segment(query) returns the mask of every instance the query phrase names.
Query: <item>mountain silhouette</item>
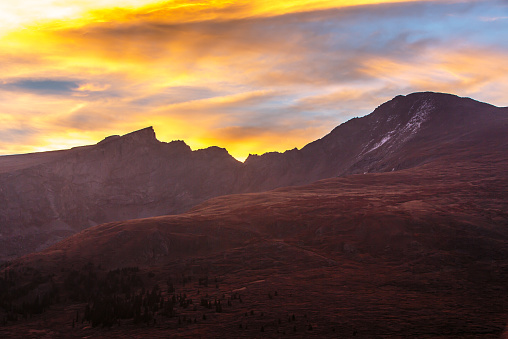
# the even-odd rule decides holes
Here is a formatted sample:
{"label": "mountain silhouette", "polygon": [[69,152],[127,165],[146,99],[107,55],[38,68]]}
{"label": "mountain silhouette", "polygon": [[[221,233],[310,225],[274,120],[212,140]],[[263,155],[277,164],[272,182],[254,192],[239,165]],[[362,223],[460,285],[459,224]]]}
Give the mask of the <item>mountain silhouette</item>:
{"label": "mountain silhouette", "polygon": [[250,155],[243,164],[237,161],[223,148],[215,147],[194,151],[182,141],[160,142],[151,127],[121,136],[110,136],[97,144],[59,151],[0,157],[0,258],[6,259],[42,249],[55,242],[86,228],[107,222],[181,213],[213,197],[236,193],[259,192],[281,187],[308,184],[318,180],[355,174],[390,172],[416,167],[438,159],[452,156],[464,159],[474,157],[475,147],[493,135],[505,133],[508,110],[454,95],[427,92],[399,96],[380,106],[367,116],[353,119],[337,127],[326,136],[307,145],[300,150],[294,149],[282,153],[272,152],[260,156]]}
{"label": "mountain silhouette", "polygon": [[[95,145],[63,151],[3,158],[2,203],[28,208],[24,220],[37,217],[37,205],[45,211],[31,229],[38,235],[67,237],[45,249],[0,264],[0,335],[4,338],[34,337],[238,337],[365,338],[387,337],[498,338],[507,332],[508,230],[508,110],[447,94],[417,93],[398,97],[378,107],[371,115],[344,123],[323,138],[297,150],[249,157],[244,164],[233,159],[224,149],[214,147],[194,152],[183,142],[160,143],[151,128],[106,139]],[[145,214],[146,218],[112,221],[95,226],[91,221],[78,232],[64,216],[83,217],[93,220],[122,218]],[[11,250],[32,250],[42,243],[27,243],[27,235],[18,234],[20,246]],[[59,219],[69,227],[66,233],[50,233],[46,225],[58,225]],[[165,209],[189,209],[181,214],[149,216]],[[18,194],[5,201],[5,192]],[[204,195],[216,196],[200,203]],[[50,215],[53,224],[43,220]]]}

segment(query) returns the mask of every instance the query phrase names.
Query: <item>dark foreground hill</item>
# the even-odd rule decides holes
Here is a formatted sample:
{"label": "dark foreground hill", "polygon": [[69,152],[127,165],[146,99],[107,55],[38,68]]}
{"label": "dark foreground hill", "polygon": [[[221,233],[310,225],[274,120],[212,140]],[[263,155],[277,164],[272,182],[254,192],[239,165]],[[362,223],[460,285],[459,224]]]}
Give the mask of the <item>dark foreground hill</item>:
{"label": "dark foreground hill", "polygon": [[157,141],[152,127],[122,136],[109,137],[97,144],[63,151],[0,157],[0,261],[45,248],[55,242],[86,228],[106,222],[181,213],[210,198],[235,193],[258,192],[280,187],[308,184],[317,180],[359,173],[380,173],[412,168],[459,152],[464,160],[470,157],[469,150],[496,129],[506,132],[507,110],[453,95],[433,93],[417,93],[406,96],[399,96],[379,107],[371,115],[350,120],[334,129],[331,133],[301,149],[250,157],[243,163],[238,162],[223,149],[214,147],[193,152],[182,140],[166,143]]}
{"label": "dark foreground hill", "polygon": [[212,199],[183,214],[110,223],[89,228],[41,252],[28,255],[2,267],[0,301],[0,336],[5,337],[202,337],[259,338],[263,337],[372,338],[500,338],[508,321],[508,136],[505,122],[489,127],[488,133],[479,128],[459,138],[451,153],[445,154],[448,144],[435,149],[436,158],[427,157],[424,164],[406,169],[326,179],[306,186],[282,188],[267,192],[232,195]]}

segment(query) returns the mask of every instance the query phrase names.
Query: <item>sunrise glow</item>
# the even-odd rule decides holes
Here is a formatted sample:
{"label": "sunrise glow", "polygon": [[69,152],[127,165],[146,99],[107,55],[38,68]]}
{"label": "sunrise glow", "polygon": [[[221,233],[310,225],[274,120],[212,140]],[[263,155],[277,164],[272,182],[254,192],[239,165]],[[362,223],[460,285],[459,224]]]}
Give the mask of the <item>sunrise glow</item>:
{"label": "sunrise glow", "polygon": [[154,1],[114,0],[36,1],[25,0],[0,4],[0,155],[65,148],[97,142],[109,135],[122,134],[148,126],[153,126],[160,141],[184,140],[194,149],[215,145],[226,148],[236,159],[244,160],[249,154],[298,148],[324,135],[337,125],[353,117],[369,113],[372,108],[396,95],[426,90],[448,92],[504,106],[508,89],[507,67],[508,49],[504,40],[508,25],[508,6],[505,1],[281,1]]}

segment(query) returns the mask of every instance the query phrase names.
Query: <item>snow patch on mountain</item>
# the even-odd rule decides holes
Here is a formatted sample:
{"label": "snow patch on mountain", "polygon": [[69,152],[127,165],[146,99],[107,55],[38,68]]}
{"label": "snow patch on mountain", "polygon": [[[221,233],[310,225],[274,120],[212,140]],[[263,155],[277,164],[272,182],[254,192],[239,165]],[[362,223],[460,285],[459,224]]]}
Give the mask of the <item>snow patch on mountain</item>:
{"label": "snow patch on mountain", "polygon": [[365,153],[368,153],[380,147],[392,138],[392,135],[394,131],[390,132],[381,140],[381,141],[376,144],[370,149]]}
{"label": "snow patch on mountain", "polygon": [[[378,142],[371,146],[373,142],[369,143],[359,155],[360,156],[371,152],[379,148],[384,145],[390,149],[396,145],[400,145],[409,140],[413,136],[414,136],[421,127],[423,123],[427,120],[430,113],[435,107],[430,100],[426,100],[418,106],[414,104],[409,111],[411,118],[405,125],[398,124],[394,129],[384,135]],[[387,119],[387,123],[393,120],[395,116],[391,116]]]}
{"label": "snow patch on mountain", "polygon": [[[417,110],[409,121],[404,128],[399,132],[402,134],[408,134],[413,135],[419,130],[421,126],[427,119],[429,114],[435,108],[430,100],[426,100],[419,106]],[[409,110],[412,111],[413,107]]]}

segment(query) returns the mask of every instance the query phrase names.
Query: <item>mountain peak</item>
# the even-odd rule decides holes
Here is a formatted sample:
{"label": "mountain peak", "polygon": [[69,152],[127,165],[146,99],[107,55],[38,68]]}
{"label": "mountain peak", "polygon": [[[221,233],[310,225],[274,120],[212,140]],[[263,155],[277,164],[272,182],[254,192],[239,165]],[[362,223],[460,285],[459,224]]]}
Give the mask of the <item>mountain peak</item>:
{"label": "mountain peak", "polygon": [[227,149],[221,147],[216,146],[212,146],[194,151],[195,153],[204,159],[223,161],[226,160],[236,163],[239,161],[234,158],[234,157],[230,155]]}
{"label": "mountain peak", "polygon": [[478,123],[487,124],[495,118],[498,107],[466,97],[462,97],[452,94],[432,92],[417,92],[404,96],[398,96],[380,106],[374,111],[372,115],[375,119],[391,121],[395,121],[401,125],[410,122],[419,126],[424,122],[428,122],[432,121],[433,128],[441,130],[447,130],[459,126],[473,126]]}
{"label": "mountain peak", "polygon": [[122,139],[130,140],[138,142],[158,142],[157,138],[156,137],[155,132],[152,126],[151,126],[135,131],[131,132],[122,136]]}
{"label": "mountain peak", "polygon": [[112,142],[130,143],[139,144],[152,144],[160,142],[156,138],[155,132],[152,126],[128,133],[122,136],[116,135],[109,136],[104,139],[97,144],[100,145],[106,145]]}
{"label": "mountain peak", "polygon": [[374,110],[373,114],[380,114],[382,115],[386,113],[400,115],[400,116],[417,114],[422,106],[428,107],[438,105],[439,103],[446,102],[453,98],[459,98],[456,96],[442,93],[428,92],[418,92],[405,95],[399,95],[388,101],[382,104]]}

